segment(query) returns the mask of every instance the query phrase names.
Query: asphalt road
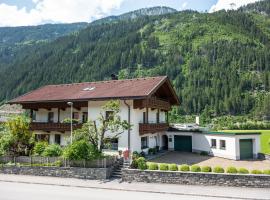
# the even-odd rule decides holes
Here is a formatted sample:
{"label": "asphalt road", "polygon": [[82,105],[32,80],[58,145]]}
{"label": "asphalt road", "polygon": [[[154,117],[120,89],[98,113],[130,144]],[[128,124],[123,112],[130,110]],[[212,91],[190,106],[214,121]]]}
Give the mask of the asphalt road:
{"label": "asphalt road", "polygon": [[162,199],[171,200],[185,200],[183,199],[192,200],[194,199],[199,200],[210,200],[214,199],[219,200],[225,199],[250,200],[270,200],[270,188],[243,188],[231,187],[188,185],[158,184],[136,183],[119,182],[119,180],[108,180],[104,181],[64,178],[48,177],[34,176],[8,175],[0,174],[0,200],[71,200],[82,200],[86,199],[93,200],[164,200]]}
{"label": "asphalt road", "polygon": [[3,200],[164,200],[171,200],[175,199],[184,200],[199,200],[197,199],[206,200],[210,200],[214,199],[223,200],[223,199],[228,200],[228,198],[205,197],[199,196],[186,195],[164,194],[144,192],[121,191],[117,190],[99,189],[84,188],[65,186],[55,186],[34,184],[22,183],[0,182],[0,199]]}

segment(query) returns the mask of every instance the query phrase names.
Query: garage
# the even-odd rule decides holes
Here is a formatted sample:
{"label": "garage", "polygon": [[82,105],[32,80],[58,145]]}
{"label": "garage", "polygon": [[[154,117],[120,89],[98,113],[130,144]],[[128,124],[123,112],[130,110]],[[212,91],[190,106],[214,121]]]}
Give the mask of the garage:
{"label": "garage", "polygon": [[241,139],[239,140],[240,146],[240,160],[251,159],[253,158],[253,140],[251,139]]}
{"label": "garage", "polygon": [[190,136],[181,136],[175,135],[174,138],[174,150],[177,151],[192,152],[192,137]]}

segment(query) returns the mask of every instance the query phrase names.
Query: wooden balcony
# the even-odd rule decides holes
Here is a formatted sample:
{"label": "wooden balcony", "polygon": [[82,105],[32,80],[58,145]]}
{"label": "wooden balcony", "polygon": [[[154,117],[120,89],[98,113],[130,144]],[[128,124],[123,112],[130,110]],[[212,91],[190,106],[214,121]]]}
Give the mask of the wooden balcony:
{"label": "wooden balcony", "polygon": [[140,108],[138,109],[146,108],[159,109],[163,110],[168,111],[171,109],[171,106],[169,102],[161,99],[155,98],[157,97],[151,97],[153,98],[138,100],[134,100],[134,109]]}
{"label": "wooden balcony", "polygon": [[167,131],[169,127],[169,124],[167,123],[157,123],[153,124],[147,123],[149,124],[145,123],[140,123],[139,126],[139,134],[142,135],[150,133],[154,133],[158,132]]}
{"label": "wooden balcony", "polygon": [[[70,131],[71,125],[70,127],[70,123],[52,123],[36,122],[31,122],[30,126],[30,130],[35,131],[35,130],[46,131],[56,131],[61,132]],[[73,124],[73,130],[78,129],[82,127],[82,124]]]}

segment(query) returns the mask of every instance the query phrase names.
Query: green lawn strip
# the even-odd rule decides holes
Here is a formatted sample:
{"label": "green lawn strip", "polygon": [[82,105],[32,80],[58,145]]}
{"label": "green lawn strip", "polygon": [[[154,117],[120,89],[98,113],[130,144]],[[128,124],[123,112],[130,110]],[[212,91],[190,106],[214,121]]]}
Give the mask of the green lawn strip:
{"label": "green lawn strip", "polygon": [[222,132],[237,132],[241,133],[244,132],[248,133],[253,132],[260,132],[261,134],[261,152],[264,153],[270,154],[270,143],[269,145],[270,139],[270,130],[222,130]]}

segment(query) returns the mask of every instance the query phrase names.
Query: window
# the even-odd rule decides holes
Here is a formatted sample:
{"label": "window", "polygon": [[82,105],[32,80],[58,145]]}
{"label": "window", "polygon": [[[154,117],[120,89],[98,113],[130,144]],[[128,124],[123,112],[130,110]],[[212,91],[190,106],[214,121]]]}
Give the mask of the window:
{"label": "window", "polygon": [[220,149],[221,149],[225,150],[226,148],[226,141],[224,140],[220,140]]}
{"label": "window", "polygon": [[141,137],[141,149],[145,149],[148,148],[148,137]]}
{"label": "window", "polygon": [[112,119],[113,115],[113,111],[106,111],[105,116],[106,114],[105,118],[106,116],[106,120]]}
{"label": "window", "polygon": [[36,134],[35,137],[36,141],[44,141],[49,143],[49,135],[47,134]]}
{"label": "window", "polygon": [[77,112],[73,112],[72,117],[74,119],[78,120],[79,118],[79,113]]}
{"label": "window", "polygon": [[36,121],[36,111],[32,110],[31,112],[31,116],[29,117],[31,117],[32,121]]}
{"label": "window", "polygon": [[88,121],[88,112],[83,112],[82,118],[82,122],[85,123]]}
{"label": "window", "polygon": [[60,146],[61,142],[61,135],[59,134],[55,134],[55,144],[59,144]]}
{"label": "window", "polygon": [[104,149],[117,150],[118,150],[118,138],[106,138],[105,137],[104,142],[105,140]]}
{"label": "window", "polygon": [[211,139],[211,148],[216,148],[216,139]]}
{"label": "window", "polygon": [[156,114],[156,123],[159,123],[160,121],[160,115],[159,110]]}
{"label": "window", "polygon": [[53,112],[49,112],[48,115],[48,121],[49,123],[53,123],[54,121],[54,113]]}

